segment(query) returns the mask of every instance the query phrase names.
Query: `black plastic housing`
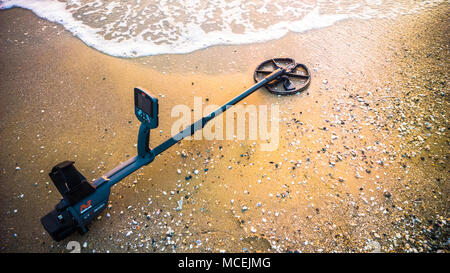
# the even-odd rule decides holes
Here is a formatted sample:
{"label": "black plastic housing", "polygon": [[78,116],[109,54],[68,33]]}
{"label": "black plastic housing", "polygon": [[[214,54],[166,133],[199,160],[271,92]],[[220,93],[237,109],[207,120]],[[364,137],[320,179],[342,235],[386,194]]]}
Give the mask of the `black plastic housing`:
{"label": "black plastic housing", "polygon": [[45,229],[55,241],[60,241],[64,239],[73,233],[76,229],[76,223],[68,210],[59,211],[55,209],[40,219],[42,224]]}
{"label": "black plastic housing", "polygon": [[49,175],[56,187],[63,197],[66,200],[72,205],[77,203],[95,192],[95,188],[90,183],[86,181],[86,178],[75,168],[73,161],[64,161],[54,166],[49,174]]}
{"label": "black plastic housing", "polygon": [[64,239],[77,230],[79,230],[78,225],[72,214],[69,210],[69,207],[74,205],[81,201],[86,197],[95,193],[96,189],[93,185],[86,181],[85,177],[75,168],[73,161],[64,161],[54,166],[49,174],[50,177],[63,198],[55,207],[55,209],[40,219],[44,228],[56,242]]}

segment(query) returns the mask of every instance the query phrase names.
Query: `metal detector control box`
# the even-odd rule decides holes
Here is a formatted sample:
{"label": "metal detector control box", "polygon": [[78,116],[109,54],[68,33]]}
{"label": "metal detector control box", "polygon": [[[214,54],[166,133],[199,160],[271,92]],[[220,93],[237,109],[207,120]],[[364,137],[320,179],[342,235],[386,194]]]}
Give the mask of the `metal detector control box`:
{"label": "metal detector control box", "polygon": [[148,91],[146,91],[141,88],[136,87],[134,90],[135,112],[136,116],[140,122],[146,124],[149,129],[153,129],[158,127],[158,99],[150,95]]}

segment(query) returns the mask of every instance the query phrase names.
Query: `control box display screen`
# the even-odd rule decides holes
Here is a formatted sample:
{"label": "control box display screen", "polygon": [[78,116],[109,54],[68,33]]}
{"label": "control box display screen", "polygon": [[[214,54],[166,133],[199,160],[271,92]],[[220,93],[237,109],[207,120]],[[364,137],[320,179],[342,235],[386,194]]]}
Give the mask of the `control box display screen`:
{"label": "control box display screen", "polygon": [[153,103],[150,97],[148,97],[145,93],[141,92],[137,92],[136,96],[137,94],[136,106],[139,108],[151,117],[153,117],[153,110],[152,112],[153,107]]}
{"label": "control box display screen", "polygon": [[135,108],[135,114],[139,121],[145,124],[150,128],[156,128],[158,125],[158,101],[155,97],[151,96],[149,92],[143,89],[139,88],[134,88]]}

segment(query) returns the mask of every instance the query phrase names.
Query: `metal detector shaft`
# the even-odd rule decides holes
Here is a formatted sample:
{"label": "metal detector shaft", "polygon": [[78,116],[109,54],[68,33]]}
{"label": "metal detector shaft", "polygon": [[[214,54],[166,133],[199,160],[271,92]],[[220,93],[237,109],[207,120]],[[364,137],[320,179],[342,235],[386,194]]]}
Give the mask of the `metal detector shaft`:
{"label": "metal detector shaft", "polygon": [[[254,85],[219,108],[210,114],[195,122],[179,133],[164,142],[153,149],[144,152],[139,152],[139,155],[123,163],[100,178],[94,181],[93,184],[97,187],[105,185],[112,186],[141,167],[147,165],[154,160],[155,157],[171,147],[186,137],[194,134],[198,130],[203,128],[210,120],[224,112],[231,106],[236,104],[257,90],[286,73],[286,68],[278,68],[270,74]],[[148,145],[150,130],[146,128],[142,123],[138,140],[138,151],[142,151],[143,148],[139,149],[139,147],[148,147]]]}
{"label": "metal detector shaft", "polygon": [[236,104],[266,84],[284,73],[283,69],[278,69],[248,89],[219,108],[213,112],[192,124],[184,130],[173,137],[167,140],[158,146],[153,149],[155,156],[160,154],[172,146],[180,141],[184,138],[192,135],[198,130],[203,128],[206,124],[208,122],[217,116],[224,112],[231,106]]}

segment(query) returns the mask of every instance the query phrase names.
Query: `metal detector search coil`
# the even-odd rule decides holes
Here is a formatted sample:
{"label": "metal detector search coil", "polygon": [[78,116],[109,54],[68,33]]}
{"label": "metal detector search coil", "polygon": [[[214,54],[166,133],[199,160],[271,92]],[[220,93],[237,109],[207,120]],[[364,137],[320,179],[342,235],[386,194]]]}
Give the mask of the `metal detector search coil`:
{"label": "metal detector search coil", "polygon": [[294,59],[288,58],[274,58],[263,62],[257,67],[254,73],[254,78],[255,82],[258,82],[268,75],[274,72],[274,71],[283,67],[290,69],[287,71],[277,79],[273,81],[268,83],[265,87],[269,92],[280,95],[289,95],[300,92],[308,88],[311,80],[311,76],[308,68],[304,64],[296,63]]}
{"label": "metal detector search coil", "polygon": [[90,184],[75,167],[73,161],[65,161],[53,167],[50,176],[56,187],[63,197],[51,212],[41,218],[42,225],[55,241],[61,241],[77,230],[82,234],[88,231],[86,226],[97,217],[107,206],[111,187],[140,168],[152,162],[154,158],[186,137],[193,135],[196,131],[201,129],[210,121],[263,86],[272,93],[285,95],[294,94],[304,90],[308,87],[311,77],[308,69],[305,65],[296,63],[292,58],[276,58],[265,61],[258,66],[254,73],[255,84],[213,112],[192,124],[179,133],[152,149],[149,145],[150,141],[150,130],[158,127],[158,100],[147,91],[141,88],[134,88],[135,115],[141,123],[138,136],[137,155],[121,164]]}

